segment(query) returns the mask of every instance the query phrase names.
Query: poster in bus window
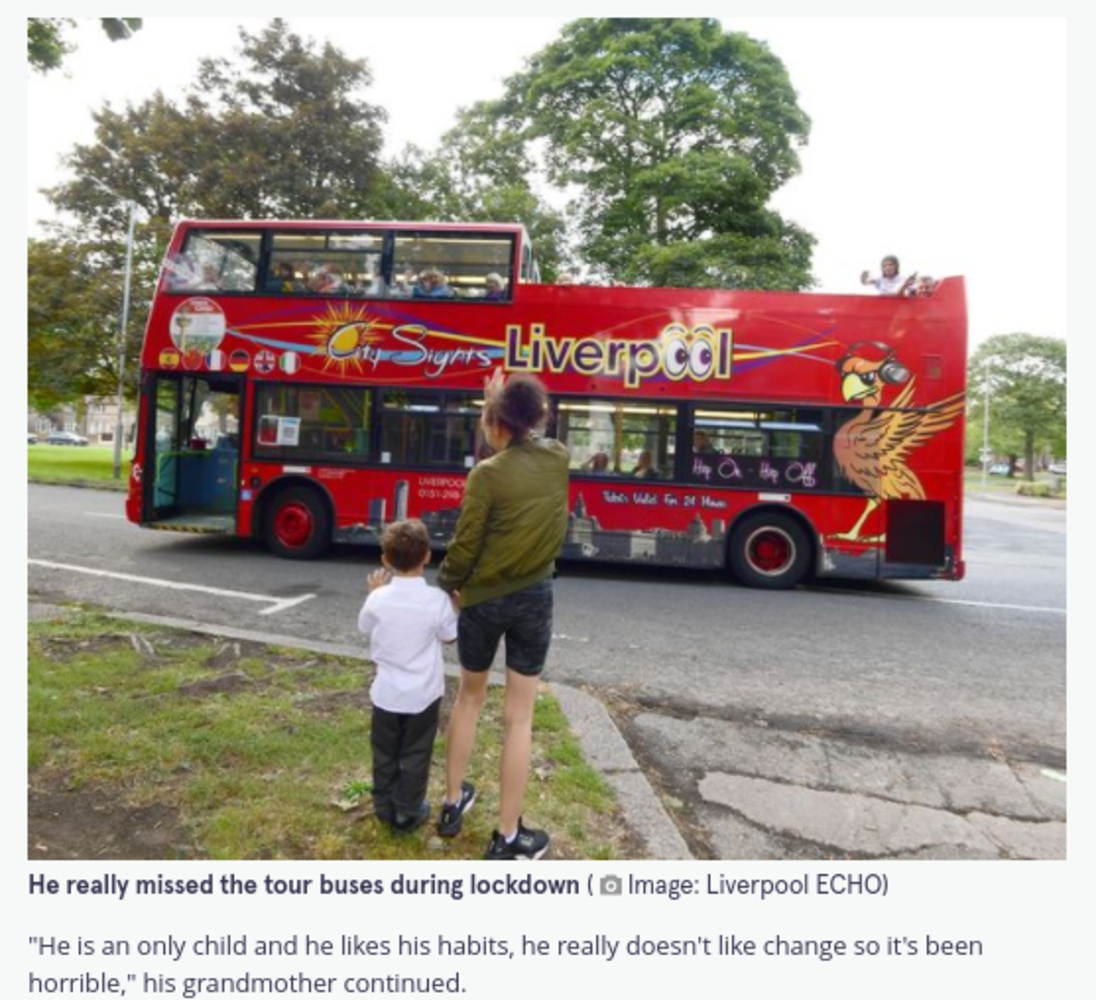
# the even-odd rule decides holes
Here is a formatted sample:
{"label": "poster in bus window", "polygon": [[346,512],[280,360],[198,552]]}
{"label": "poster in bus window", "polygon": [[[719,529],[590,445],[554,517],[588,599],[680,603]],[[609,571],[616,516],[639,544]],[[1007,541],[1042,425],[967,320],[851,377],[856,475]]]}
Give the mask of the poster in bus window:
{"label": "poster in bus window", "polygon": [[258,444],[263,445],[273,446],[277,444],[278,435],[278,417],[271,415],[265,415],[260,418],[258,437]]}
{"label": "poster in bus window", "polygon": [[294,448],[299,445],[300,437],[300,417],[279,417],[278,421],[276,445]]}
{"label": "poster in bus window", "polygon": [[298,447],[300,439],[300,418],[274,415],[264,415],[260,417],[258,443],[265,446]]}

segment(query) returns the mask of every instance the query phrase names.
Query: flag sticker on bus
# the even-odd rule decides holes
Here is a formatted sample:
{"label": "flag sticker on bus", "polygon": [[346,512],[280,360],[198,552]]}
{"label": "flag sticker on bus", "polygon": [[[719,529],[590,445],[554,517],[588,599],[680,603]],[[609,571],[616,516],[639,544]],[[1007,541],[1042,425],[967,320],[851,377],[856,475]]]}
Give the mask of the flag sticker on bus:
{"label": "flag sticker on bus", "polygon": [[250,364],[250,357],[247,351],[243,349],[237,349],[230,354],[229,365],[232,371],[237,372],[243,372],[247,370]]}

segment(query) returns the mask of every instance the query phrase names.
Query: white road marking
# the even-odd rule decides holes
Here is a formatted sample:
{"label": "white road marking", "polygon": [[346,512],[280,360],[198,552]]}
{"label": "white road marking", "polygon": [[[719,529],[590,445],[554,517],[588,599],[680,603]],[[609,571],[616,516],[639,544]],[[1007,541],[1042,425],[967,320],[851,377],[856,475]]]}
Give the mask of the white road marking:
{"label": "white road marking", "polygon": [[[861,591],[847,590],[835,587],[824,592],[829,594],[857,596],[873,600],[885,600],[907,602],[926,602],[957,605],[980,608],[1066,615],[1068,609],[1045,606],[1035,606],[983,601],[936,597],[924,595],[874,594]],[[815,594],[823,591],[814,591]]]}
{"label": "white road marking", "polygon": [[126,518],[124,514],[103,513],[89,512],[85,512],[85,516],[125,520]]}
{"label": "white road marking", "polygon": [[1041,773],[1045,776],[1066,784],[1067,780],[1066,775],[1051,769],[1042,769]]}
{"label": "white road marking", "polygon": [[954,599],[930,597],[916,597],[912,600],[987,608],[1041,613],[1062,614],[1067,614],[1066,608],[1056,608],[1044,606],[1034,606]]}
{"label": "white road marking", "polygon": [[216,596],[256,602],[269,602],[271,607],[260,610],[257,614],[268,615],[277,613],[314,598],[315,594],[306,594],[291,598],[280,599],[264,595],[165,580],[90,568],[35,559],[28,559],[28,564],[48,568],[97,576],[177,590],[189,590]]}

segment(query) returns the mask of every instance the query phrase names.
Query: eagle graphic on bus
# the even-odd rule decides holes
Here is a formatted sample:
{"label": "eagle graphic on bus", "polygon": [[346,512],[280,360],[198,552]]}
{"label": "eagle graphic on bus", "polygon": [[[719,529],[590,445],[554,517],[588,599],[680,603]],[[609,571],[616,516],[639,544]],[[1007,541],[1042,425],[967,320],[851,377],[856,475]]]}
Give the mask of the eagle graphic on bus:
{"label": "eagle graphic on bus", "polygon": [[[864,408],[836,432],[833,442],[833,455],[841,474],[868,496],[864,510],[850,529],[830,535],[837,540],[876,543],[885,542],[885,534],[868,536],[861,534],[865,523],[882,501],[903,499],[924,500],[927,495],[918,476],[908,464],[909,456],[931,437],[951,426],[965,411],[965,393],[959,392],[922,408],[915,408],[915,380],[888,345],[876,341],[853,344],[837,364],[842,394],[847,401],[858,403]],[[885,387],[904,383],[904,387],[886,408],[882,406]]]}

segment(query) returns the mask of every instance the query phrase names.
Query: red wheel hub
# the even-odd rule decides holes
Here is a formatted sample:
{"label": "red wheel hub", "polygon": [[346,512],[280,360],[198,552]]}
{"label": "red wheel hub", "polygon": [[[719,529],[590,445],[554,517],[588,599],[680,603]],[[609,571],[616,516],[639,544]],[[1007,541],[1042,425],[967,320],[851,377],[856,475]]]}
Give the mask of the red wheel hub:
{"label": "red wheel hub", "polygon": [[760,572],[770,574],[778,572],[787,567],[794,555],[794,548],[786,535],[776,530],[765,530],[755,535],[751,540],[748,554],[750,563]]}
{"label": "red wheel hub", "polygon": [[279,542],[289,548],[300,548],[308,542],[314,530],[314,522],[310,509],[304,504],[292,501],[279,508],[274,519],[274,529]]}

